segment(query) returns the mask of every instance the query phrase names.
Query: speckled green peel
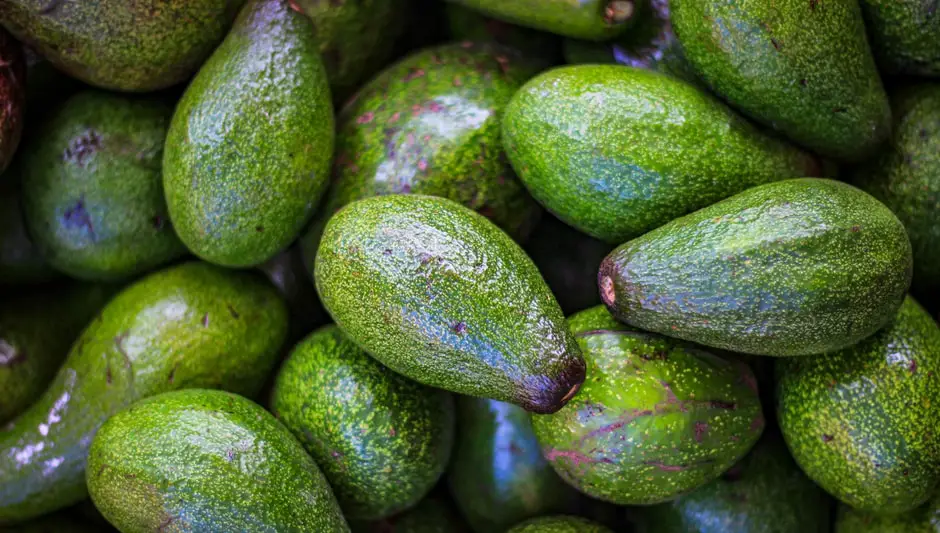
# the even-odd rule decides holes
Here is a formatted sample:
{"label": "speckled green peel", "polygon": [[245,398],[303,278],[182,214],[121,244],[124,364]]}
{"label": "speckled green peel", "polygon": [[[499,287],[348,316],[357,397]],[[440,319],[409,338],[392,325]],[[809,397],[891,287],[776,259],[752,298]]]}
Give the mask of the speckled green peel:
{"label": "speckled green peel", "polygon": [[908,296],[894,320],[877,334],[845,350],[806,358],[777,361],[777,411],[781,429],[793,456],[808,476],[838,499],[858,509],[881,513],[895,513],[908,511],[924,503],[933,494],[940,476],[940,447],[936,435],[940,417],[934,404],[940,385],[940,331],[934,319],[915,301]]}
{"label": "speckled green peel", "polygon": [[511,402],[535,412],[554,412],[568,401],[584,379],[584,363],[575,339],[569,332],[560,308],[531,260],[513,240],[484,217],[450,200],[422,195],[388,195],[363,199],[346,206],[329,220],[315,260],[314,279],[325,308],[352,340],[388,367],[419,382],[445,390]]}
{"label": "speckled green peel", "polygon": [[881,69],[889,73],[928,76],[940,76],[940,19],[937,2],[930,0],[861,0],[861,4],[871,40],[872,49]]}
{"label": "speckled green peel", "polygon": [[447,500],[434,496],[429,496],[416,506],[403,513],[380,521],[370,522],[361,522],[351,521],[350,525],[353,533],[463,533],[468,530],[462,518],[453,511]]}
{"label": "speckled green peel", "polygon": [[181,239],[192,252],[207,261],[230,267],[254,266],[268,260],[292,242],[310,217],[327,185],[334,144],[334,121],[329,89],[312,23],[284,0],[251,0],[240,13],[230,34],[200,70],[176,108],[167,138],[164,161],[164,185],[170,216]]}
{"label": "speckled green peel", "polygon": [[456,3],[447,2],[444,7],[450,38],[457,41],[470,41],[479,42],[492,41],[522,51],[527,57],[541,59],[545,65],[553,65],[559,61],[561,50],[561,38],[557,35],[525,27],[489,17],[480,12]]}
{"label": "speckled green peel", "polygon": [[311,334],[294,348],[279,372],[271,400],[271,410],[297,437],[320,466],[334,490],[345,515],[350,519],[377,520],[402,512],[418,503],[432,489],[446,468],[453,448],[455,419],[453,398],[447,392],[423,386],[391,371],[365,353],[333,324]]}
{"label": "speckled green peel", "polygon": [[92,500],[108,521],[125,533],[235,531],[247,533],[296,532],[348,533],[349,529],[325,478],[300,444],[283,425],[258,405],[240,396],[222,391],[194,389],[165,393],[139,402],[110,418],[99,431],[89,451],[87,481]]}
{"label": "speckled green peel", "polygon": [[671,0],[673,26],[687,60],[714,92],[756,120],[825,156],[852,161],[867,157],[890,133],[890,108],[867,39],[859,3],[855,0],[814,0],[778,2],[763,0]]}
{"label": "speckled green peel", "polygon": [[741,458],[757,440],[765,425],[753,372],[743,363],[725,360],[681,341],[629,330],[615,322],[600,306],[571,317],[571,329],[576,335],[587,362],[587,379],[578,394],[557,414],[533,417],[533,426],[544,456],[565,480],[589,496],[621,505],[651,504],[666,501],[712,481]]}
{"label": "speckled green peel", "polygon": [[511,528],[505,533],[612,533],[611,530],[604,526],[583,518],[569,516],[559,515],[532,519]]}
{"label": "speckled green peel", "polygon": [[940,521],[940,501],[933,500],[907,513],[882,515],[858,510],[844,504],[840,505],[835,525],[834,533],[937,533],[937,525]]}
{"label": "speckled green peel", "polygon": [[575,2],[568,0],[451,0],[498,19],[560,35],[591,40],[605,40],[615,37],[628,29],[634,21],[635,7],[635,0],[579,0]]}
{"label": "speckled green peel", "polygon": [[84,472],[87,449],[98,428],[110,416],[138,399],[171,390],[196,387],[220,388],[248,395],[257,393],[275,362],[287,329],[287,310],[274,289],[257,275],[220,269],[198,261],[160,270],[125,289],[108,303],[79,337],[58,374],[41,398],[20,416],[0,431],[0,470],[0,525],[21,522],[72,504],[86,496]]}
{"label": "speckled green peel", "polygon": [[[50,281],[61,275],[48,264],[34,244],[27,232],[20,201],[21,194],[17,185],[0,185],[0,285],[9,286],[22,286],[39,284]],[[18,172],[17,168],[18,164],[14,164],[8,172]]]}
{"label": "speckled green peel", "polygon": [[137,98],[88,89],[72,97],[27,139],[15,167],[21,172],[23,209],[28,230],[37,248],[53,267],[73,277],[95,281],[121,280],[140,274],[183,255],[186,251],[170,224],[163,192],[161,166],[164,142],[173,108],[172,103],[162,98]]}
{"label": "speckled green peel", "polygon": [[9,0],[0,7],[0,22],[18,38],[35,48],[62,70],[90,84],[110,89],[132,91],[150,91],[171,86],[189,77],[220,42],[244,0],[166,0],[157,4],[122,0],[101,0],[94,2],[76,2],[61,0]]}
{"label": "speckled green peel", "polygon": [[759,184],[787,178],[818,175],[817,158],[781,141],[765,135],[712,96],[676,78],[646,70],[615,65],[578,65],[557,68],[535,77],[514,95],[502,119],[503,143],[512,166],[535,199],[563,221],[594,237],[616,245],[660,226],[678,217]]}
{"label": "speckled green peel", "polygon": [[618,319],[636,327],[714,347],[750,354],[784,356],[816,354],[849,346],[872,334],[890,320],[902,302],[911,280],[911,246],[902,223],[883,204],[852,186],[830,180],[809,178],[782,181],[760,186],[676,220],[617,248],[601,264],[598,279],[601,296]]}

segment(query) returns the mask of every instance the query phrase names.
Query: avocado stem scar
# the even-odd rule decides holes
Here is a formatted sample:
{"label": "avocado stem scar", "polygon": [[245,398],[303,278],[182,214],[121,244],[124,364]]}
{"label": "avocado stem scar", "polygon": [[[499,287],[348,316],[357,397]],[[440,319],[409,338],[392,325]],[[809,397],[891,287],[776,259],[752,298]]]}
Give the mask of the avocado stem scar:
{"label": "avocado stem scar", "polygon": [[613,0],[607,4],[604,14],[604,19],[607,24],[621,24],[627,21],[633,16],[634,10],[634,2],[627,0]]}
{"label": "avocado stem scar", "polygon": [[608,275],[603,275],[600,281],[601,296],[604,302],[608,306],[613,306],[616,298],[613,279]]}

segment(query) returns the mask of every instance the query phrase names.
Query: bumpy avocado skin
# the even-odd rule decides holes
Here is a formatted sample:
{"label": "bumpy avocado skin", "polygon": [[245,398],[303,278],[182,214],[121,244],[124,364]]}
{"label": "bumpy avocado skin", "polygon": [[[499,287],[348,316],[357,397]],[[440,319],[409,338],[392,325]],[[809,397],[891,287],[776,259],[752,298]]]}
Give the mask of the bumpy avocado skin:
{"label": "bumpy avocado skin", "polygon": [[637,533],[686,533],[691,531],[699,533],[829,533],[831,500],[826,493],[805,476],[793,460],[780,436],[775,433],[765,435],[747,456],[716,480],[671,502],[655,506],[634,508],[634,513],[640,526]]}
{"label": "bumpy avocado skin", "polygon": [[453,446],[455,426],[454,400],[448,392],[418,384],[389,370],[362,350],[333,324],[315,331],[296,346],[281,367],[272,395],[271,410],[297,437],[320,466],[333,489],[346,517],[358,520],[379,520],[406,510],[421,501],[434,486],[447,467]]}
{"label": "bumpy avocado skin", "polygon": [[673,26],[686,58],[700,76],[717,94],[754,119],[782,133],[796,142],[826,156],[849,161],[862,159],[885,140],[890,131],[890,107],[869,47],[861,11],[856,0],[795,1],[777,2],[762,0],[671,0]]}
{"label": "bumpy avocado skin", "polygon": [[940,419],[933,405],[940,378],[940,329],[932,317],[912,298],[907,297],[893,321],[876,334],[849,348],[808,358],[781,360],[776,365],[778,419],[783,434],[796,461],[807,475],[836,498],[858,509],[881,513],[898,513],[908,511],[924,503],[936,489],[940,467],[940,443],[935,435]]}
{"label": "bumpy avocado skin", "polygon": [[560,58],[562,39],[557,35],[510,23],[487,16],[480,12],[456,3],[447,2],[444,8],[450,37],[454,40],[481,42],[490,41],[519,50],[528,57],[541,59],[548,65],[557,63]]}
{"label": "bumpy avocado skin", "polygon": [[419,195],[387,195],[363,199],[346,206],[329,220],[316,257],[313,277],[324,305],[339,327],[356,343],[388,367],[419,382],[449,391],[515,403],[533,412],[553,412],[563,406],[584,379],[584,362],[574,337],[569,332],[560,308],[529,257],[512,239],[484,217],[452,201],[443,198]]}
{"label": "bumpy avocado skin", "polygon": [[665,74],[617,65],[576,65],[557,68],[535,77],[513,96],[502,122],[504,147],[513,167],[534,198],[563,221],[594,237],[616,245],[660,226],[680,216],[759,184],[787,178],[819,175],[817,158],[784,142],[765,135],[712,96],[691,85]]}
{"label": "bumpy avocado skin", "polygon": [[289,531],[350,532],[326,479],[289,430],[260,406],[241,396],[218,390],[191,389],[169,392],[142,400],[111,417],[98,432],[89,451],[87,477],[89,492],[96,506],[109,521],[124,533],[228,531],[253,532]]}
{"label": "bumpy avocado skin", "polygon": [[533,416],[533,426],[544,456],[566,481],[591,497],[622,505],[644,505],[664,502],[712,481],[741,458],[758,439],[765,425],[754,375],[745,364],[720,358],[681,341],[631,330],[616,321],[601,305],[574,315],[569,321],[587,361],[587,379],[578,394],[560,411],[550,416]]}
{"label": "bumpy avocado skin", "polygon": [[895,124],[891,141],[873,160],[857,167],[852,178],[854,183],[877,198],[890,208],[905,225],[912,245],[914,261],[914,286],[920,289],[931,290],[940,288],[940,84],[923,84],[904,89],[893,97]]}
{"label": "bumpy avocado skin", "polygon": [[830,180],[808,178],[782,181],[760,186],[678,219],[617,248],[601,264],[598,280],[602,297],[615,317],[636,327],[710,346],[749,354],[783,356],[808,355],[843,348],[868,337],[891,319],[903,300],[911,280],[911,246],[902,224],[887,207],[853,186]]}
{"label": "bumpy avocado skin", "polygon": [[351,521],[350,525],[353,533],[464,533],[468,530],[462,518],[454,512],[449,502],[435,495],[431,495],[423,500],[416,506],[402,513],[386,519],[370,522],[361,522]]}
{"label": "bumpy avocado skin", "polygon": [[24,124],[24,115],[26,104],[26,66],[25,59],[21,45],[4,29],[0,26],[0,172],[5,170],[11,161],[20,141]]}
{"label": "bumpy avocado skin", "polygon": [[248,395],[257,393],[275,362],[287,329],[287,310],[274,289],[253,274],[225,270],[200,262],[191,262],[158,271],[129,286],[107,304],[76,341],[55,379],[36,403],[0,431],[0,449],[10,451],[0,456],[0,525],[20,522],[68,506],[87,496],[84,477],[86,453],[96,431],[107,418],[138,399],[176,389],[198,387],[221,388]]}
{"label": "bumpy avocado skin", "polygon": [[862,0],[860,3],[865,17],[871,41],[871,47],[880,68],[888,73],[927,76],[940,76],[940,19],[937,2],[918,0]]}
{"label": "bumpy avocado skin", "polygon": [[834,533],[936,533],[937,525],[940,521],[940,502],[935,499],[909,512],[900,514],[877,514],[858,510],[843,504],[839,506]]}
{"label": "bumpy avocado skin", "polygon": [[447,478],[451,494],[474,531],[481,533],[503,531],[522,521],[539,516],[574,511],[579,500],[579,494],[558,476],[542,455],[533,430],[529,414],[518,406],[493,400],[462,396],[457,398],[458,416],[458,440]]}
{"label": "bumpy avocado skin", "polygon": [[0,424],[4,423],[25,410],[42,394],[67,356],[72,343],[116,290],[112,286],[84,284],[65,287],[57,286],[32,290],[0,302],[0,392]]}
{"label": "bumpy avocado skin", "polygon": [[108,89],[145,92],[168,87],[186,79],[197,69],[222,39],[244,0],[170,0],[155,4],[151,2],[129,2],[125,0],[104,0],[93,2],[75,2],[60,0],[10,0],[0,5],[0,22],[20,40],[31,46],[65,72],[90,84]]}
{"label": "bumpy avocado skin", "polygon": [[202,67],[177,106],[168,133],[164,158],[164,187],[170,216],[182,241],[194,254],[207,261],[232,268],[259,265],[287,247],[296,237],[316,207],[326,187],[334,143],[334,120],[329,88],[312,23],[285,0],[250,0],[238,17],[230,34]]}
{"label": "bumpy avocado skin", "polygon": [[184,255],[186,251],[170,224],[163,192],[161,172],[164,142],[173,108],[173,104],[162,98],[138,98],[88,89],[72,97],[27,139],[15,167],[21,172],[23,209],[28,230],[36,246],[49,264],[72,277],[93,281],[107,281],[127,279]]}
{"label": "bumpy avocado skin", "polygon": [[559,35],[583,39],[601,41],[613,38],[627,30],[632,25],[635,6],[633,1],[597,0],[579,0],[575,2],[568,0],[450,0],[498,19]]}
{"label": "bumpy avocado skin", "polygon": [[21,204],[21,192],[18,185],[2,184],[0,188],[0,286],[22,286],[39,284],[53,280],[61,274],[51,267],[43,257],[27,232]]}
{"label": "bumpy avocado skin", "polygon": [[583,518],[569,516],[559,515],[536,518],[517,525],[506,531],[506,533],[611,533],[613,531],[604,526]]}

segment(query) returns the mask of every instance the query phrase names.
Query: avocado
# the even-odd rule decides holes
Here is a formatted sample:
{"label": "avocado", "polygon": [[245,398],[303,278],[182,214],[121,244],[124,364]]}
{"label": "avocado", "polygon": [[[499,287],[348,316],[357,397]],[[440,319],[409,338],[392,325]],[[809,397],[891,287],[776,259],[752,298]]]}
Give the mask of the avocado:
{"label": "avocado", "polygon": [[76,284],[71,286],[55,286],[36,289],[0,301],[0,392],[0,424],[4,423],[28,408],[44,391],[65,359],[73,342],[102,307],[116,291],[109,285]]}
{"label": "avocado", "polygon": [[782,179],[818,175],[820,165],[815,157],[781,141],[765,135],[712,96],[676,78],[648,70],[617,65],[571,65],[548,71],[527,82],[511,99],[502,122],[504,147],[514,169],[536,200],[568,224],[596,238],[618,245],[681,216],[756,185]]}
{"label": "avocado", "polygon": [[[21,192],[18,184],[2,183],[6,176],[0,176],[0,286],[22,286],[41,284],[55,279],[61,275],[46,262],[27,232],[21,204]],[[16,172],[17,162],[6,173]]]}
{"label": "avocado", "polygon": [[632,24],[635,12],[635,0],[579,0],[575,2],[568,0],[450,0],[500,20],[564,36],[601,41],[613,38],[627,30]]}
{"label": "avocado", "polygon": [[172,103],[158,97],[140,98],[87,89],[71,97],[25,142],[17,166],[21,172],[23,209],[28,230],[36,246],[51,266],[73,277],[93,281],[110,281],[128,279],[182,256],[187,252],[171,227],[163,194],[161,164],[167,128],[173,111]]}
{"label": "avocado", "polygon": [[873,160],[857,167],[852,178],[854,183],[887,205],[905,225],[912,245],[914,261],[913,283],[916,288],[931,290],[940,289],[940,84],[922,84],[900,90],[893,98],[895,124],[891,141]]}
{"label": "avocado", "polygon": [[289,339],[292,343],[298,341],[312,331],[317,326],[326,322],[327,315],[320,302],[311,278],[306,268],[299,245],[296,243],[258,267],[274,286],[288,305],[291,321]]}
{"label": "avocado", "polygon": [[446,500],[432,494],[423,500],[416,506],[400,514],[379,521],[369,522],[363,522],[349,521],[353,533],[466,533],[468,530],[462,519],[452,509]]}
{"label": "avocado", "polygon": [[805,476],[792,459],[781,437],[774,432],[765,435],[748,455],[716,480],[671,502],[649,507],[639,507],[634,510],[640,526],[636,533],[830,533],[830,501],[826,493]]}
{"label": "avocado", "polygon": [[357,520],[379,520],[406,510],[421,501],[435,485],[447,467],[454,441],[455,418],[453,398],[449,393],[421,385],[390,371],[358,347],[333,324],[314,332],[297,345],[282,365],[277,377],[271,400],[271,411],[300,441],[321,468],[333,489],[345,516]]}
{"label": "avocado", "polygon": [[672,23],[687,61],[716,94],[755,120],[778,131],[794,141],[823,155],[846,161],[861,160],[886,139],[890,131],[890,107],[869,46],[859,3],[854,0],[821,0],[777,2],[764,0],[671,0]]}
{"label": "avocado", "polygon": [[[26,65],[22,47],[6,30],[0,27],[0,172],[6,169],[11,161],[20,141],[24,124],[24,112],[26,104]],[[0,21],[2,21],[2,7],[0,7]]]}
{"label": "avocado", "polygon": [[322,237],[312,272],[322,302],[337,324],[353,341],[389,368],[421,383],[453,392],[511,402],[533,412],[549,413],[560,409],[577,391],[584,379],[584,360],[553,295],[524,251],[506,234],[482,216],[450,200],[425,195],[387,195],[361,199],[346,206],[331,218]]}
{"label": "avocado", "polygon": [[517,525],[508,530],[507,533],[611,533],[613,531],[604,526],[583,518],[561,515],[557,515],[532,519]]}
{"label": "avocado", "polygon": [[902,224],[888,208],[861,190],[833,180],[808,178],[782,181],[759,186],[674,221],[618,247],[601,263],[598,279],[602,298],[615,317],[632,326],[717,348],[758,355],[787,356],[816,354],[853,345],[874,333],[891,319],[903,300],[911,280],[911,246]]}
{"label": "avocado", "polygon": [[940,329],[932,317],[912,298],[907,297],[892,322],[876,334],[847,349],[806,358],[779,360],[776,367],[777,385],[777,410],[780,427],[794,458],[807,475],[832,495],[857,509],[879,513],[902,513],[923,504],[934,492],[940,479],[940,445],[935,434],[940,418],[932,404],[940,387]]}
{"label": "avocado", "polygon": [[77,502],[87,495],[84,477],[86,453],[96,431],[108,417],[140,398],[175,389],[201,387],[221,388],[248,395],[257,393],[274,364],[287,329],[287,310],[274,289],[253,274],[225,270],[200,262],[189,262],[153,273],[129,286],[112,299],[77,339],[53,382],[29,409],[0,430],[0,449],[8,451],[0,456],[0,525],[22,522]]}
{"label": "avocado", "polygon": [[94,2],[75,2],[60,0],[7,0],[0,5],[0,22],[18,39],[32,47],[63,71],[90,84],[113,90],[144,92],[165,88],[186,80],[209,55],[222,39],[244,0],[169,0],[154,4],[150,2],[129,2],[125,0],[98,0]]}
{"label": "avocado", "polygon": [[925,1],[909,0],[864,0],[860,2],[871,41],[871,47],[880,68],[890,74],[904,74],[933,77],[940,76],[940,16],[937,16],[938,4],[932,0]]}
{"label": "avocado", "polygon": [[858,510],[843,504],[839,506],[834,533],[936,533],[937,525],[940,521],[940,500],[934,497],[931,501],[907,513],[882,515]]}
{"label": "avocado", "polygon": [[292,434],[268,412],[248,399],[228,392],[202,389],[190,389],[164,393],[138,402],[111,417],[98,432],[88,453],[87,483],[92,500],[105,517],[123,533],[149,533],[157,531],[324,532],[350,532],[326,479]]}
{"label": "avocado", "polygon": [[444,6],[450,38],[457,41],[485,42],[489,41],[513,48],[523,53],[526,57],[541,59],[547,65],[554,65],[560,60],[562,39],[557,35],[514,24],[487,16],[480,12],[456,3],[446,2]]}
{"label": "avocado", "polygon": [[543,515],[575,511],[580,495],[562,480],[543,457],[533,430],[529,414],[518,406],[493,400],[462,396],[457,398],[458,420],[458,438],[447,480],[455,501],[474,531],[481,533],[503,531],[524,520]]}
{"label": "avocado", "polygon": [[288,246],[296,237],[316,207],[326,187],[334,143],[334,121],[329,88],[312,22],[289,6],[288,0],[250,0],[238,17],[230,34],[202,67],[177,106],[169,128],[164,156],[164,186],[170,217],[183,243],[200,258],[226,267],[246,267],[261,264]]}
{"label": "avocado", "polygon": [[646,505],[667,501],[712,481],[739,460],[757,440],[765,426],[755,378],[749,367],[739,361],[727,360],[680,341],[630,329],[618,323],[601,305],[571,316],[569,323],[587,362],[587,378],[578,394],[562,409],[551,416],[533,416],[532,423],[543,454],[563,479],[588,496],[621,505]]}

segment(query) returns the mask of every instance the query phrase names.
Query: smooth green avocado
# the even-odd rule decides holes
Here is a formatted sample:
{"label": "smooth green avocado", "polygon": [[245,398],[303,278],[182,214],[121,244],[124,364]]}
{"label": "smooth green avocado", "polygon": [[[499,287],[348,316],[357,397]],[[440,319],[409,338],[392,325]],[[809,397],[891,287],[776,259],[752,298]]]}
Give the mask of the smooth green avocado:
{"label": "smooth green avocado", "polygon": [[451,0],[497,19],[564,36],[600,41],[613,38],[627,30],[633,23],[636,9],[635,0]]}
{"label": "smooth green avocado", "polygon": [[872,50],[881,69],[891,74],[902,74],[932,77],[940,76],[940,17],[937,12],[940,7],[934,0],[861,0],[861,5],[869,33]]}
{"label": "smooth green avocado", "polygon": [[602,525],[583,518],[563,515],[556,515],[537,518],[526,521],[509,529],[506,533],[613,533],[610,529]]}

